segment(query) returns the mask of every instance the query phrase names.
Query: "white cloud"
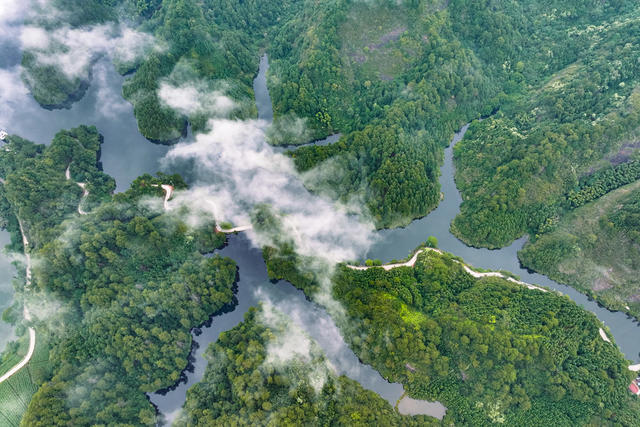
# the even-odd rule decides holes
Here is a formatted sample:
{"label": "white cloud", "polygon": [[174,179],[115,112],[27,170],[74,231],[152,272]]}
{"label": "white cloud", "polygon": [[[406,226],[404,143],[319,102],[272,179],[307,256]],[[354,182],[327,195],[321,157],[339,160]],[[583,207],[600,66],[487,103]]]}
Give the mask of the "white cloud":
{"label": "white cloud", "polygon": [[107,54],[114,60],[127,63],[136,59],[152,48],[154,44],[153,36],[111,24],[106,24],[89,27],[77,28],[63,27],[47,33],[39,27],[27,26],[22,29],[21,36],[22,48],[27,49],[33,49],[39,64],[56,66],[70,78],[81,77],[86,78],[91,63],[98,55]]}
{"label": "white cloud", "polygon": [[27,26],[22,29],[20,36],[20,39],[23,49],[45,49],[49,47],[50,43],[50,38],[46,31],[39,27]]}
{"label": "white cloud", "polygon": [[268,367],[275,367],[282,370],[288,370],[291,382],[295,384],[302,380],[306,380],[318,394],[321,391],[330,374],[335,374],[335,369],[323,356],[321,351],[317,344],[313,342],[301,327],[299,323],[290,318],[277,309],[269,298],[259,293],[259,297],[263,298],[262,307],[259,320],[270,329],[273,335],[271,339],[267,344],[267,354],[263,364]]}
{"label": "white cloud", "polygon": [[[249,213],[254,206],[261,204],[271,205],[275,211],[283,213],[283,223],[287,236],[293,238],[299,254],[323,258],[332,263],[356,258],[365,252],[372,242],[374,225],[351,213],[359,210],[359,206],[345,206],[306,190],[290,158],[276,152],[265,141],[266,122],[258,120],[242,120],[212,119],[210,123],[211,132],[197,135],[194,141],[181,143],[171,148],[164,161],[167,166],[185,161],[192,162],[198,179],[192,190],[176,194],[174,203],[196,206],[212,215],[219,221],[229,221],[237,225],[246,225],[249,221]],[[273,243],[263,236],[250,231],[249,235],[256,246]]]}
{"label": "white cloud", "polygon": [[210,92],[204,82],[197,86],[193,84],[180,86],[175,86],[166,81],[161,83],[158,94],[161,99],[170,107],[178,111],[183,114],[190,115],[196,113],[208,113],[218,116],[224,116],[228,114],[236,108],[236,103],[220,91],[216,91]]}

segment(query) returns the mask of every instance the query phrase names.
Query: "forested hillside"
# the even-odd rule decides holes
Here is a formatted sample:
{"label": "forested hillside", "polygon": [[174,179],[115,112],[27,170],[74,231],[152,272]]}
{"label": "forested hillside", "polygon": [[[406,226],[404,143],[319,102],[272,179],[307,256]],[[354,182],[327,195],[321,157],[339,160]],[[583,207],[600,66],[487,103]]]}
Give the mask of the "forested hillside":
{"label": "forested hillside", "polygon": [[[623,14],[614,9],[604,7],[598,11],[600,25],[594,25],[593,17],[574,19],[573,15],[548,17],[550,28],[559,27],[560,34],[572,50],[572,54],[563,54],[564,63],[535,86],[531,87],[492,118],[473,125],[455,152],[457,172],[456,180],[464,199],[460,215],[454,222],[453,231],[469,244],[493,247],[503,246],[526,232],[535,233],[545,220],[558,212],[556,207],[578,183],[582,177],[614,161],[625,161],[615,154],[635,138],[640,109],[639,95],[635,87],[640,75],[637,44],[638,11]],[[531,59],[522,58],[523,70],[532,68]],[[558,55],[550,44],[546,46],[550,58]]]}
{"label": "forested hillside", "polygon": [[[186,186],[178,175],[142,176],[133,182],[129,191],[112,196],[113,180],[96,169],[100,137],[95,128],[82,127],[58,133],[49,147],[40,146],[13,136],[0,152],[0,177],[4,179],[1,216],[10,226],[16,247],[21,241],[17,220],[23,223],[32,261],[32,285],[28,288],[18,281],[16,302],[5,318],[35,328],[37,342],[48,345],[48,368],[44,377],[34,377],[36,392],[22,421],[23,426],[119,424],[124,425],[155,425],[155,412],[144,393],[174,385],[186,365],[192,342],[190,329],[202,324],[214,313],[231,304],[236,273],[235,263],[227,258],[203,256],[224,244],[224,236],[215,233],[215,223],[205,220],[195,229],[176,216],[162,211],[163,184],[169,184],[180,190]],[[77,210],[82,192],[75,182],[84,179],[90,192],[82,216]],[[34,389],[27,383],[29,394],[14,389],[27,403]],[[22,304],[27,304],[33,320],[23,319]],[[70,179],[65,179],[65,170],[70,165]],[[3,400],[8,391],[1,389]]]}
{"label": "forested hillside", "polygon": [[[635,88],[638,6],[633,1],[477,1],[455,0],[447,2],[425,0],[356,2],[344,0],[257,2],[174,0],[135,2],[130,0],[56,1],[55,6],[75,13],[57,15],[43,24],[46,28],[124,22],[155,37],[155,46],[135,61],[126,63],[113,57],[121,72],[135,71],[126,82],[123,93],[133,104],[141,133],[155,142],[172,142],[185,133],[188,120],[196,131],[205,129],[211,111],[174,112],[160,100],[158,92],[163,84],[189,85],[214,96],[224,92],[239,104],[229,115],[242,118],[255,116],[251,81],[257,70],[259,51],[266,48],[272,65],[268,79],[275,115],[275,130],[284,131],[304,120],[306,129],[298,133],[312,139],[340,131],[344,136],[338,143],[322,147],[306,146],[292,154],[300,172],[324,163],[325,171],[307,175],[307,187],[345,201],[362,199],[379,228],[397,226],[428,213],[439,201],[438,174],[442,150],[455,130],[469,120],[500,112],[477,126],[456,152],[457,180],[466,200],[452,230],[466,242],[481,246],[500,247],[543,223],[548,210],[592,168],[600,168],[602,156],[613,154],[633,133],[637,116]],[[83,79],[67,81],[49,65],[34,60],[38,51],[25,51],[26,80],[39,102],[46,105],[58,103],[59,91],[71,95],[78,90]],[[277,143],[299,143],[303,140],[273,138]],[[52,87],[51,99],[45,99],[48,86]]]}
{"label": "forested hillside", "polygon": [[279,425],[347,425],[358,426],[379,425],[392,426],[435,425],[437,420],[424,416],[401,416],[385,401],[373,392],[365,390],[357,383],[343,376],[338,376],[317,345],[299,329],[284,315],[267,306],[251,309],[245,316],[244,322],[221,335],[217,342],[209,347],[206,354],[209,362],[203,380],[189,389],[182,416],[174,425],[181,426]]}
{"label": "forested hillside", "polygon": [[612,192],[579,208],[562,218],[553,229],[526,246],[518,255],[523,265],[545,274],[554,279],[571,285],[593,297],[609,308],[627,312],[640,319],[640,280],[637,273],[640,268],[639,234],[640,230],[640,182],[636,182]]}
{"label": "forested hillside", "polygon": [[[346,309],[348,320],[341,327],[346,340],[357,355],[391,381],[401,382],[413,398],[441,401],[448,409],[445,421],[460,425],[486,425],[493,422],[509,425],[578,425],[617,423],[633,426],[640,403],[626,391],[633,373],[626,368],[628,363],[615,346],[603,340],[598,331],[600,324],[595,317],[564,297],[552,292],[533,290],[497,277],[474,278],[463,269],[460,260],[448,254],[427,251],[420,254],[414,267],[402,267],[387,271],[376,267],[361,272],[342,266],[333,279],[333,295]],[[269,262],[281,262],[272,255]]]}

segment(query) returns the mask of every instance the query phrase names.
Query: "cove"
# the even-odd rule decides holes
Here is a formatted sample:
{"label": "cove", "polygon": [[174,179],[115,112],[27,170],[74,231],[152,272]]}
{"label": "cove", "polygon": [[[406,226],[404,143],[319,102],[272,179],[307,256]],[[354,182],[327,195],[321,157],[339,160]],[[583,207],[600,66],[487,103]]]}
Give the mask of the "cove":
{"label": "cove", "polygon": [[[102,58],[93,66],[92,81],[84,96],[68,109],[45,110],[30,95],[22,96],[12,101],[10,107],[16,111],[11,114],[7,123],[0,123],[0,128],[4,127],[8,132],[40,144],[49,144],[58,131],[83,125],[95,125],[104,139],[101,149],[101,162],[104,171],[116,180],[117,191],[125,191],[132,181],[143,173],[155,173],[161,169],[160,161],[168,150],[167,146],[152,144],[139,133],[136,120],[133,113],[133,106],[122,97],[122,86],[125,78],[117,73],[114,67],[107,58]],[[4,69],[10,70],[19,63],[21,54],[8,52],[0,46],[0,54],[6,52]],[[13,84],[20,85],[19,77]],[[0,118],[8,119],[0,113]],[[16,58],[10,62],[7,58]]]}

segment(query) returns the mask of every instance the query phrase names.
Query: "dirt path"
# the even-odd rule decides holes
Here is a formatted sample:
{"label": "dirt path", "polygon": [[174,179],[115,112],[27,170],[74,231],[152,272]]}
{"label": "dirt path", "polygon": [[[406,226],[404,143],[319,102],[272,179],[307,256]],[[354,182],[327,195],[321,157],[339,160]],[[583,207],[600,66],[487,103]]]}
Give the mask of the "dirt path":
{"label": "dirt path", "polygon": [[[78,205],[77,210],[80,215],[85,215],[88,213],[81,208],[83,200],[90,194],[86,188],[86,183],[80,182],[75,183],[83,190],[83,194],[81,199]],[[70,163],[66,168],[65,172],[65,176],[67,180],[71,180],[70,169]]]}
{"label": "dirt path", "polygon": [[[235,227],[231,228],[221,228],[217,223],[215,227],[216,232],[225,233],[225,234],[246,231],[252,229],[252,225],[248,225]],[[165,211],[169,210],[168,209],[168,203],[174,191],[174,187],[170,185],[164,184],[159,186],[165,191],[165,196],[163,202],[163,206]],[[156,187],[159,185],[152,185]]]}
{"label": "dirt path", "polygon": [[248,225],[235,227],[231,228],[222,228],[216,223],[215,229],[217,233],[218,232],[227,234],[231,233],[240,232],[246,231],[252,229],[252,225]]}
{"label": "dirt path", "polygon": [[[0,377],[0,383],[6,381],[28,364],[35,350],[36,342],[36,330],[32,327],[28,327],[29,339],[29,345],[27,353],[21,361]],[[29,242],[23,227],[22,221],[18,218],[18,221],[24,248],[24,253],[26,261],[25,283],[25,290],[27,290],[31,287],[32,277],[31,269],[32,265],[29,250]],[[82,202],[89,193],[86,189],[86,183],[77,183],[83,190],[83,196],[78,206],[78,213],[81,215],[86,215],[86,212],[81,209]],[[25,320],[29,321],[32,319],[26,304],[23,305],[23,315]],[[69,165],[64,173],[67,180],[71,179]],[[0,178],[0,183],[5,185],[5,180]]]}
{"label": "dirt path", "polygon": [[[432,248],[425,248],[418,251],[407,261],[403,263],[386,264],[378,267],[382,267],[383,269],[387,271],[400,267],[413,267],[417,259],[420,254],[426,251],[434,251],[438,253],[443,253],[440,250]],[[355,270],[366,270],[370,268],[377,267],[375,266],[359,266],[347,265],[348,268]]]}
{"label": "dirt path", "polygon": [[[461,263],[466,272],[476,278],[487,277],[499,277],[511,282],[524,286],[530,289],[539,290],[543,292],[547,292],[547,290],[543,288],[524,282],[515,279],[498,272],[477,272],[473,270],[467,265]],[[402,267],[413,267],[419,255],[420,254],[426,251],[433,251],[442,254],[441,250],[433,248],[423,248],[414,254],[411,259],[403,263],[386,264],[381,266],[384,270],[388,271],[395,268]],[[374,266],[359,266],[347,265],[348,268],[355,270],[366,270]]]}
{"label": "dirt path", "polygon": [[[0,383],[1,383],[7,380],[24,367],[30,360],[34,352],[36,343],[36,333],[33,327],[28,327],[29,339],[29,343],[28,352],[22,360],[3,375],[0,378]],[[29,289],[31,284],[31,258],[27,248],[29,243],[24,230],[21,220],[18,219],[20,229],[24,248],[24,252],[26,260],[26,284],[25,289]],[[28,321],[32,319],[25,303],[23,310],[23,317]]]}
{"label": "dirt path", "polygon": [[160,186],[163,190],[165,192],[165,196],[163,200],[163,207],[166,212],[168,209],[168,202],[172,195],[174,190],[174,187],[170,185],[166,184],[159,185],[155,184],[152,184],[153,187],[157,187]]}

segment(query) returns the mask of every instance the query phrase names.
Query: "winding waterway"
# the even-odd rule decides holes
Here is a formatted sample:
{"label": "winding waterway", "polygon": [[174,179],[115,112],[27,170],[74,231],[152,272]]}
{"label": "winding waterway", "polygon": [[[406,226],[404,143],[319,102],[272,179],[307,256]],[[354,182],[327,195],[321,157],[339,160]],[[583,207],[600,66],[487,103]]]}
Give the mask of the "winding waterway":
{"label": "winding waterway", "polygon": [[[265,299],[272,301],[276,307],[296,320],[307,333],[318,342],[338,371],[361,383],[364,387],[374,391],[394,405],[403,392],[401,384],[389,384],[371,367],[361,364],[345,343],[330,316],[321,308],[305,299],[302,293],[286,282],[270,283],[260,251],[252,246],[243,235],[230,235],[227,246],[218,252],[224,256],[229,256],[237,262],[239,269],[237,305],[233,311],[213,318],[211,325],[203,328],[195,340],[197,347],[193,355],[192,372],[185,372],[186,381],[165,395],[151,394],[150,399],[167,418],[173,417],[184,403],[187,388],[202,378],[207,362],[202,356],[209,344],[216,341],[220,333],[238,324],[249,307]],[[19,114],[15,114],[10,123],[0,123],[0,127],[6,127],[10,132],[41,143],[48,143],[58,130],[84,124],[95,124],[105,138],[102,150],[102,163],[105,171],[116,179],[119,191],[126,189],[134,178],[145,172],[154,172],[160,169],[160,160],[167,151],[167,147],[151,144],[139,134],[131,105],[122,100],[121,93],[123,79],[105,60],[98,63],[94,72],[94,81],[83,98],[69,109],[49,111],[41,108],[28,96],[18,106]],[[405,228],[377,232],[379,239],[366,256],[387,261],[396,258],[403,258],[430,235],[438,237],[440,248],[462,257],[472,265],[489,269],[513,271],[526,282],[540,284],[563,292],[605,322],[626,356],[637,363],[640,349],[640,326],[624,314],[609,312],[573,289],[559,284],[541,275],[527,272],[520,267],[516,254],[524,242],[522,238],[502,250],[473,249],[465,245],[448,232],[450,222],[458,212],[461,200],[453,179],[452,146],[463,137],[466,127],[455,136],[450,147],[445,150],[445,159],[440,180],[444,197],[438,208],[425,218],[413,222]],[[267,58],[263,57],[254,88],[260,118],[271,121],[273,114],[266,84]],[[0,68],[14,68],[21,55],[10,52],[0,64]]]}
{"label": "winding waterway", "polygon": [[[246,236],[241,234],[230,234],[228,238],[228,245],[217,253],[231,258],[237,262],[239,274],[237,297],[237,305],[233,311],[214,317],[210,325],[197,330],[201,335],[194,335],[194,340],[197,344],[191,359],[190,373],[186,371],[181,383],[166,393],[154,393],[149,396],[168,423],[175,419],[185,401],[187,389],[202,379],[207,363],[203,355],[209,345],[217,340],[220,333],[230,329],[242,321],[247,310],[261,301],[269,300],[275,308],[289,316],[312,338],[318,343],[331,363],[336,369],[338,374],[343,374],[360,383],[364,388],[374,391],[394,406],[404,393],[402,384],[387,382],[374,368],[361,363],[345,342],[333,320],[324,309],[306,299],[303,293],[284,280],[274,284],[269,282],[265,264],[259,249],[252,246]],[[268,67],[268,60],[264,55],[260,62],[259,72],[254,82],[254,89],[260,119],[270,122],[273,116],[269,94],[266,88],[266,74]],[[446,410],[439,402],[433,402],[429,412],[433,415],[442,418]],[[324,140],[318,143],[328,143]]]}
{"label": "winding waterway", "polygon": [[593,313],[608,326],[618,345],[627,358],[635,362],[640,361],[640,324],[624,313],[610,311],[571,287],[557,283],[545,276],[522,268],[516,254],[526,242],[526,238],[518,239],[509,246],[498,250],[472,248],[464,244],[449,232],[449,225],[458,213],[462,200],[454,181],[453,148],[463,137],[468,127],[466,124],[454,137],[449,147],[445,149],[443,165],[441,169],[440,183],[444,198],[435,210],[425,217],[414,221],[404,228],[382,230],[378,232],[379,239],[368,252],[367,258],[378,259],[388,262],[395,258],[403,258],[431,235],[437,238],[439,248],[463,258],[468,264],[490,270],[506,270],[518,275],[523,282],[542,285],[567,295],[578,304]]}

